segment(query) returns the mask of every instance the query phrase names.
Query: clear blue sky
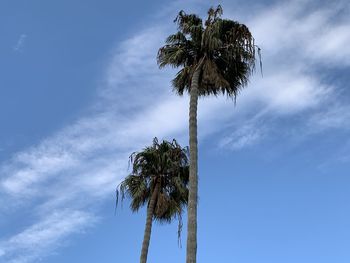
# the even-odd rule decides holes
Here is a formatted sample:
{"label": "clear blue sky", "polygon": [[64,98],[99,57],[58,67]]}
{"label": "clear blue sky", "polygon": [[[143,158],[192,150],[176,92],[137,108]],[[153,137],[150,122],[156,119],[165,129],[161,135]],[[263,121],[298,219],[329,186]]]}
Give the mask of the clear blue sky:
{"label": "clear blue sky", "polygon": [[[172,69],[159,70],[156,64],[156,53],[167,35],[176,29],[173,20],[180,9],[204,16],[207,8],[220,2],[207,0],[169,1],[138,1],[86,0],[82,1],[2,0],[0,4],[0,122],[0,261],[5,263],[138,262],[145,221],[145,211],[132,215],[127,204],[114,215],[115,201],[114,196],[115,186],[127,175],[128,154],[151,143],[153,137],[168,139],[177,138],[184,147],[187,143],[188,96],[178,97],[171,92],[170,82],[176,71]],[[288,1],[239,1],[222,1],[224,17],[237,20],[249,26],[263,52],[264,78],[257,73],[251,80],[249,87],[240,94],[236,105],[225,97],[201,99],[199,103],[199,171],[200,181],[198,262],[273,263],[350,263],[350,176],[350,95],[349,84],[350,48],[350,4],[347,0],[331,1],[302,0]],[[172,225],[154,225],[149,253],[149,263],[185,261],[185,249],[177,246],[177,226],[175,221]],[[186,231],[184,226],[182,241],[185,245]]]}

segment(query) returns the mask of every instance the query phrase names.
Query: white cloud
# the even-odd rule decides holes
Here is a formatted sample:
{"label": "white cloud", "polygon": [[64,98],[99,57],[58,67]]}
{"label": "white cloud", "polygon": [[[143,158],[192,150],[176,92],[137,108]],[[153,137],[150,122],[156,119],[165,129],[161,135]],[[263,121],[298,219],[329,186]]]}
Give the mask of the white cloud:
{"label": "white cloud", "polygon": [[18,194],[19,192],[24,193],[30,193],[31,189],[27,186],[29,186],[47,179],[52,176],[52,175],[70,167],[75,163],[72,156],[67,152],[55,152],[47,155],[47,152],[42,152],[41,150],[37,150],[29,153],[22,153],[17,157],[19,162],[27,168],[21,169],[17,169],[17,166],[14,170],[12,176],[2,181],[2,185],[5,190],[10,193]]}
{"label": "white cloud", "polygon": [[255,92],[254,96],[261,101],[275,114],[295,113],[300,111],[307,110],[319,105],[327,99],[328,94],[332,89],[323,84],[313,75],[290,68],[289,70],[278,70],[270,75],[268,75],[263,79],[254,84],[260,89],[254,87],[251,92]]}
{"label": "white cloud", "polygon": [[331,129],[343,128],[348,129],[350,128],[350,107],[346,105],[336,104],[337,105],[333,105],[325,110],[313,115],[309,121],[308,125],[311,132],[317,132],[326,130]]}
{"label": "white cloud", "polygon": [[22,52],[24,48],[25,42],[27,38],[27,35],[25,34],[21,34],[19,37],[19,38],[16,44],[13,48],[14,51],[17,52]]}
{"label": "white cloud", "polygon": [[304,63],[319,63],[324,66],[334,65],[349,66],[350,51],[345,48],[350,39],[350,19],[346,10],[350,10],[350,4],[346,1],[341,1],[318,4],[314,1],[303,1],[297,1],[283,2],[265,9],[258,13],[249,23],[256,40],[263,46],[264,53],[268,53],[280,56],[280,62],[285,59],[285,63],[295,62]]}
{"label": "white cloud", "polygon": [[0,243],[2,247],[2,256],[9,262],[30,262],[40,257],[43,252],[48,253],[47,248],[55,249],[65,237],[73,233],[81,233],[86,227],[91,226],[96,221],[95,217],[85,212],[67,210],[65,211],[53,211],[42,220],[19,233]]}
{"label": "white cloud", "polygon": [[225,136],[219,143],[219,147],[226,148],[228,148],[232,150],[241,150],[239,149],[245,148],[254,144],[261,140],[264,135],[264,133],[263,129],[253,125],[246,125],[234,132],[228,136]]}
{"label": "white cloud", "polygon": [[[347,107],[340,105],[335,109],[331,109],[334,97],[338,96],[339,88],[328,84],[324,81],[328,75],[319,69],[333,67],[349,67],[350,55],[348,50],[343,49],[350,40],[350,19],[344,10],[350,10],[349,2],[343,1],[319,5],[312,1],[301,1],[283,2],[239,13],[230,3],[226,3],[229,11],[225,13],[232,19],[240,17],[251,29],[258,45],[262,47],[264,70],[264,78],[254,76],[249,86],[238,99],[239,104],[249,104],[248,108],[253,108],[260,116],[249,123],[251,133],[245,129],[240,122],[230,128],[238,130],[230,134],[220,142],[220,146],[236,150],[246,146],[256,144],[263,138],[259,126],[264,117],[266,121],[273,120],[276,116],[287,117],[293,114],[303,113],[308,119],[311,115],[311,120],[305,120],[310,130],[319,131],[321,126],[325,129],[333,127],[342,128],[346,126],[347,115],[344,111]],[[303,132],[299,136],[307,136],[310,132]],[[249,13],[248,19],[243,14]]]}
{"label": "white cloud", "polygon": [[[86,211],[108,196],[113,196],[117,184],[127,173],[128,154],[150,143],[154,136],[163,137],[170,136],[177,132],[183,132],[186,125],[187,100],[166,96],[171,93],[168,76],[159,70],[154,59],[161,37],[148,39],[150,32],[146,30],[127,40],[116,50],[107,69],[105,85],[100,90],[101,95],[95,106],[95,113],[87,117],[83,117],[70,126],[63,129],[39,144],[17,154],[0,168],[2,175],[0,182],[1,203],[12,203],[10,210],[14,207],[32,206],[33,215],[38,221],[33,226],[29,226],[21,233],[2,241],[6,246],[5,254],[7,262],[30,262],[47,255],[50,250],[57,248],[56,243],[74,233],[73,229],[80,229],[94,221],[94,217],[81,214],[71,217],[57,214],[54,218],[47,216],[58,210]],[[59,228],[46,228],[47,224],[60,217],[65,217],[64,225]],[[36,244],[41,240],[43,245],[32,252],[28,244]],[[154,37],[157,33],[157,26],[152,32]],[[5,204],[0,209],[8,209]],[[30,243],[23,241],[29,237]],[[32,201],[39,202],[35,206]],[[163,32],[159,29],[159,36]]]}

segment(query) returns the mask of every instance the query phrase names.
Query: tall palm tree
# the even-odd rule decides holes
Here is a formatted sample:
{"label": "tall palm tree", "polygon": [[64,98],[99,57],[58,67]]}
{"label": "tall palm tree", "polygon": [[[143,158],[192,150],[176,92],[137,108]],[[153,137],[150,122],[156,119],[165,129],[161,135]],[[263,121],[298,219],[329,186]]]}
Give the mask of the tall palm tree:
{"label": "tall palm tree", "polygon": [[187,14],[181,10],[174,21],[178,26],[178,32],[169,36],[166,40],[166,44],[159,49],[157,57],[158,64],[161,68],[169,65],[177,68],[181,68],[172,82],[173,89],[180,95],[187,91],[190,95],[189,116],[190,171],[189,182],[188,219],[187,252],[186,263],[195,263],[197,247],[197,218],[198,170],[197,162],[198,158],[197,141],[197,113],[198,97],[203,96],[224,94],[235,99],[241,89],[247,85],[248,79],[255,67],[255,50],[254,39],[248,28],[243,24],[234,21],[221,18],[222,9],[220,5],[215,9],[210,7],[207,19],[203,22],[201,18],[194,14]]}
{"label": "tall palm tree", "polygon": [[188,191],[187,187],[189,175],[189,169],[188,152],[187,148],[182,148],[174,139],[172,142],[164,141],[159,143],[156,137],[152,145],[143,149],[143,151],[133,153],[130,157],[130,163],[132,163],[132,171],[117,188],[117,204],[120,193],[123,201],[126,194],[131,200],[130,208],[133,212],[137,212],[139,208],[147,204],[147,215],[140,260],[141,263],[146,263],[151,233],[153,219],[162,222],[170,222],[174,218],[179,219],[178,237],[179,239],[182,225],[181,216],[185,205],[187,205],[188,195]]}

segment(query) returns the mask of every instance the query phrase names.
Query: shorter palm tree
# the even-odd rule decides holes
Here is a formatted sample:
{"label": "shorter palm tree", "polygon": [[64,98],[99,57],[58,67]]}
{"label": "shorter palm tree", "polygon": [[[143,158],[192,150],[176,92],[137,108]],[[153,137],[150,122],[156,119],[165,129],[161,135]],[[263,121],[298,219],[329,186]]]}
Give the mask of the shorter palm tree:
{"label": "shorter palm tree", "polygon": [[137,212],[139,208],[147,204],[147,215],[143,241],[140,260],[141,263],[146,263],[151,233],[152,224],[153,220],[170,223],[175,218],[179,220],[178,237],[180,238],[182,223],[181,216],[184,208],[187,204],[188,195],[188,191],[187,187],[189,175],[189,170],[188,149],[180,146],[175,139],[172,142],[164,141],[160,143],[154,137],[153,144],[142,151],[131,154],[130,159],[132,166],[132,172],[119,185],[117,189],[117,204],[120,193],[122,201],[126,195],[131,199],[130,207],[133,212]]}

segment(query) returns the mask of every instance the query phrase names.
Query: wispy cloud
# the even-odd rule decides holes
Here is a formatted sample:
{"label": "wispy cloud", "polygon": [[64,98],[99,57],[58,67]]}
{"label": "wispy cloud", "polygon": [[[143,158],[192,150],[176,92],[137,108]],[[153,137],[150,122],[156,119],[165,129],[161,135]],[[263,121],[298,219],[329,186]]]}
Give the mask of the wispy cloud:
{"label": "wispy cloud", "polygon": [[24,46],[27,38],[27,35],[25,34],[21,34],[19,37],[19,38],[16,44],[13,48],[14,51],[17,52],[22,52],[24,50]]}
{"label": "wispy cloud", "polygon": [[230,148],[228,149],[237,150],[242,149],[254,144],[258,141],[261,140],[264,135],[264,133],[263,128],[250,125],[247,125],[240,128],[234,132],[225,137],[221,139],[219,143],[219,147]]}
{"label": "wispy cloud", "polygon": [[350,127],[350,108],[348,105],[344,105],[337,103],[339,104],[332,105],[326,109],[315,114],[311,117],[308,123],[309,129],[310,131],[317,132],[323,131],[331,129],[339,129],[339,128],[348,130]]}
{"label": "wispy cloud", "polygon": [[34,261],[40,258],[42,254],[52,252],[51,250],[47,250],[48,248],[53,249],[58,246],[63,239],[69,234],[82,232],[86,228],[96,222],[96,218],[88,213],[79,211],[63,210],[65,211],[56,211],[52,212],[42,220],[19,233],[0,243],[1,247],[0,254],[0,259],[6,260],[6,262],[19,262],[24,263]]}
{"label": "wispy cloud", "polygon": [[[127,173],[127,163],[129,153],[142,147],[151,141],[154,136],[167,137],[183,131],[187,122],[186,119],[187,101],[170,95],[167,75],[159,71],[154,59],[159,45],[159,39],[164,39],[166,33],[163,28],[154,27],[152,33],[154,37],[150,40],[148,31],[138,32],[136,37],[132,37],[117,47],[107,67],[104,86],[100,87],[100,96],[91,115],[79,119],[73,124],[63,129],[35,146],[18,153],[0,167],[2,177],[0,181],[1,210],[10,215],[18,208],[31,207],[31,216],[36,219],[35,223],[29,225],[21,232],[0,240],[2,257],[8,262],[31,262],[46,256],[57,247],[57,243],[67,238],[70,234],[77,233],[76,229],[83,229],[95,221],[92,210],[98,200],[103,200],[108,196],[113,196],[116,185]],[[65,226],[54,228],[47,226],[60,218]],[[52,218],[47,216],[62,209],[75,216],[58,213]],[[23,241],[30,236],[29,243]],[[38,242],[42,245],[33,249]]]}
{"label": "wispy cloud", "polygon": [[[250,22],[254,34],[256,38],[262,46],[267,54],[278,55],[274,57],[283,65],[293,63],[303,64],[304,63],[311,64],[315,67],[326,66],[348,66],[349,62],[350,52],[344,48],[350,39],[350,19],[348,13],[350,9],[350,5],[348,1],[323,2],[322,5],[315,1],[302,0],[287,2],[281,2],[274,6],[270,6],[254,16]],[[321,63],[317,65],[311,63]]]}
{"label": "wispy cloud", "polygon": [[[251,101],[250,105],[255,105],[254,110],[259,117],[255,118],[247,126],[240,122],[232,127],[236,132],[228,133],[219,145],[228,149],[237,150],[259,143],[264,137],[261,133],[261,122],[278,121],[275,117],[291,116],[302,112],[304,117],[304,130],[307,123],[307,130],[315,132],[330,128],[344,128],[347,124],[348,115],[346,112],[349,108],[340,100],[335,104],[336,98],[340,96],[341,90],[331,82],[327,82],[328,71],[330,67],[343,68],[349,67],[350,53],[344,49],[345,43],[350,41],[350,19],[343,10],[350,10],[350,4],[345,1],[339,1],[316,6],[315,1],[301,1],[283,2],[258,9],[252,12],[247,12],[228,11],[230,18],[240,18],[249,25],[258,43],[263,48],[264,76],[263,80],[256,75],[251,84],[240,99],[243,104]],[[309,136],[310,132],[304,131],[297,136]],[[241,14],[250,13],[249,20]]]}

